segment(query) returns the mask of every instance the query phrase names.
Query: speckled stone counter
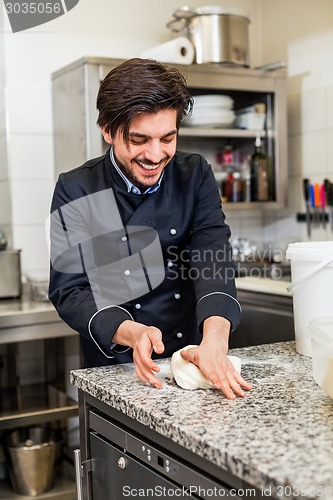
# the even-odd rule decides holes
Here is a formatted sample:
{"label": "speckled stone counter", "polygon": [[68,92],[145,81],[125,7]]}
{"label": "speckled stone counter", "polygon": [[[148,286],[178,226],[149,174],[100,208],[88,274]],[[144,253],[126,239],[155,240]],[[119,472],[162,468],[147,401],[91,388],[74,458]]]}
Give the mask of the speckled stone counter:
{"label": "speckled stone counter", "polygon": [[176,385],[170,372],[169,360],[160,360],[161,376],[164,380],[162,388],[158,390],[141,383],[137,378],[132,364],[71,371],[71,381],[75,386],[191,451],[261,490],[265,488],[264,495],[282,498],[333,498],[333,400],[313,381],[311,360],[297,353],[293,342],[289,342],[242,348],[229,351],[242,359],[242,375],[253,384],[253,389],[243,397],[229,402],[218,390],[185,391]]}

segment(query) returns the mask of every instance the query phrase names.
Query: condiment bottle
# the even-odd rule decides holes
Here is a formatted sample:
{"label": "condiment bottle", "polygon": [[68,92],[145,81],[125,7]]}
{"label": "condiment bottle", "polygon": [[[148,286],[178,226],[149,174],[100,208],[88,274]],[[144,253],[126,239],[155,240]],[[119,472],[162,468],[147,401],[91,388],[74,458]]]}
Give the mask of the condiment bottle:
{"label": "condiment bottle", "polygon": [[232,201],[233,180],[233,176],[232,174],[228,174],[224,180],[223,180],[221,185],[222,191],[222,195],[226,200],[227,201]]}
{"label": "condiment bottle", "polygon": [[269,190],[268,167],[268,161],[267,157],[262,150],[262,143],[260,137],[257,137],[255,141],[255,149],[254,153],[251,157],[250,168],[251,196],[251,201],[268,201],[269,197]]}
{"label": "condiment bottle", "polygon": [[232,182],[232,190],[231,197],[233,202],[238,202],[243,201],[243,184],[241,178],[241,174],[238,172],[234,172]]}

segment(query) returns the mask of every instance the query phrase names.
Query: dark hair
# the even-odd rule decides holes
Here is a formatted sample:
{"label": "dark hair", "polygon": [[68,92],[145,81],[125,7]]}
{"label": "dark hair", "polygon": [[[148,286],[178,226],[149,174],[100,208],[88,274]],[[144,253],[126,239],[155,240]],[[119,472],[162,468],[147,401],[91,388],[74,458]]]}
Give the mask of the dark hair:
{"label": "dark hair", "polygon": [[176,125],[178,129],[184,117],[191,113],[193,106],[193,99],[187,88],[185,79],[177,69],[169,67],[151,59],[133,58],[122,63],[108,73],[101,84],[97,97],[97,108],[99,112],[97,124],[111,134],[111,138],[118,131],[122,131],[124,141],[128,142],[130,124],[132,119],[136,116],[143,113],[156,113],[169,108],[177,110],[177,120]]}

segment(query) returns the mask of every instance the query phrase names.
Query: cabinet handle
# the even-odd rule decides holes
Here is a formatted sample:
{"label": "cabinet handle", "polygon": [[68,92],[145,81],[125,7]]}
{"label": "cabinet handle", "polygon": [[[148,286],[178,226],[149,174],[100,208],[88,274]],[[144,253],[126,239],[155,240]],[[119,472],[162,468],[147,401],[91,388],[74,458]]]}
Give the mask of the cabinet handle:
{"label": "cabinet handle", "polygon": [[77,496],[77,500],[83,500],[82,481],[82,471],[81,458],[81,454],[80,449],[75,449],[74,452],[75,475],[76,483]]}

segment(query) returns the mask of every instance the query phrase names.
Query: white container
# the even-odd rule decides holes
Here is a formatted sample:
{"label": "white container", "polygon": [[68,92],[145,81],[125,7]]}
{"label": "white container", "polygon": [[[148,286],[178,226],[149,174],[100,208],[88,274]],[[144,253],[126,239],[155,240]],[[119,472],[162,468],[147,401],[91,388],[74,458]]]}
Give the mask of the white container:
{"label": "white container", "polygon": [[235,125],[237,128],[253,130],[263,130],[265,126],[266,117],[266,113],[249,112],[241,113],[236,115]]}
{"label": "white container", "polygon": [[320,318],[314,318],[310,320],[308,327],[308,331],[312,341],[312,357],[313,375],[314,379],[323,390],[333,399],[333,317],[324,317]]}
{"label": "white container", "polygon": [[302,355],[312,356],[311,338],[307,330],[307,327],[311,318],[322,317],[332,313],[333,307],[333,241],[319,241],[317,242],[302,242],[294,243],[289,245],[286,253],[287,258],[291,260],[291,274],[292,282],[288,289],[293,292],[293,302],[296,350]]}

